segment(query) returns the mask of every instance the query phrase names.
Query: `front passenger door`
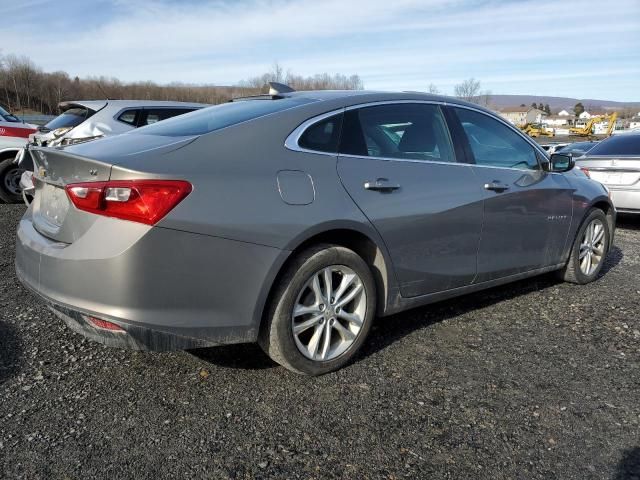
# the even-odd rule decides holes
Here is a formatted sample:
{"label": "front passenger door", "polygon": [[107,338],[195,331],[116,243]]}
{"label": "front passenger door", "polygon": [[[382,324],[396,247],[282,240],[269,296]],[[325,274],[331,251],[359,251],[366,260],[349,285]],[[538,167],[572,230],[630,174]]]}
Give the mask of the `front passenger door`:
{"label": "front passenger door", "polygon": [[465,108],[453,108],[464,138],[467,154],[477,181],[476,188],[482,192],[484,200],[484,216],[481,239],[478,251],[478,275],[476,283],[504,277],[560,263],[572,218],[572,191],[568,182],[562,174],[545,172],[541,167],[536,149],[515,130],[487,114]]}

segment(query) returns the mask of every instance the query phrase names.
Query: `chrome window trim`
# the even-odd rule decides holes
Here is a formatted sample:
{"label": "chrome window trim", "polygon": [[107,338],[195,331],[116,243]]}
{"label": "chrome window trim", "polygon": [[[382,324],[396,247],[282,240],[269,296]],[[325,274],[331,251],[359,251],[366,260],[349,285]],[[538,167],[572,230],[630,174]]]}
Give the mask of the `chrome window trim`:
{"label": "chrome window trim", "polygon": [[[395,161],[415,163],[432,163],[450,165],[466,165],[483,168],[493,168],[520,171],[545,171],[536,155],[538,163],[538,169],[524,169],[487,165],[481,165],[464,162],[444,162],[425,160],[402,159],[383,157],[361,156],[318,151],[303,148],[298,145],[298,141],[306,129],[316,123],[334,115],[357,109],[374,106],[396,104],[432,104],[470,110],[487,116],[506,126],[516,133],[545,158],[549,158],[548,152],[509,122],[497,115],[484,110],[461,104],[432,100],[382,100],[347,106],[318,115],[307,120],[294,129],[285,140],[285,147],[290,150],[300,152],[331,156],[337,156],[353,158],[373,159],[389,161]],[[557,172],[545,172],[549,173],[559,173]],[[447,129],[450,129],[447,122]]]}
{"label": "chrome window trim", "polygon": [[285,147],[290,150],[300,152],[332,156],[337,156],[338,152],[326,152],[308,149],[299,146],[298,142],[305,131],[311,126],[332,116],[345,112],[345,108],[343,106],[342,108],[330,111],[311,118],[301,124],[289,134],[285,141]]}

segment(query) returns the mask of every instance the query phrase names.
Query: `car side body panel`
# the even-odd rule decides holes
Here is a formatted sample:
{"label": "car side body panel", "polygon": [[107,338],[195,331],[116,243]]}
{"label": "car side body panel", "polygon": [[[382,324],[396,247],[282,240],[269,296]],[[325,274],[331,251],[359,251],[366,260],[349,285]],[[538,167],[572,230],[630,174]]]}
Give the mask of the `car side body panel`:
{"label": "car side body panel", "polygon": [[[108,319],[132,331],[143,328],[213,344],[256,341],[264,311],[275,280],[297,249],[326,232],[353,232],[370,240],[379,252],[385,287],[377,314],[383,315],[561,267],[563,262],[473,285],[473,245],[479,243],[477,230],[482,222],[482,199],[470,198],[455,205],[439,185],[427,197],[433,217],[423,211],[412,213],[425,222],[422,229],[411,223],[412,212],[395,221],[380,201],[378,218],[392,231],[399,220],[407,228],[412,241],[419,245],[422,231],[432,234],[444,218],[444,235],[424,239],[424,246],[433,252],[430,262],[416,256],[419,251],[404,252],[400,236],[390,245],[345,189],[338,171],[356,179],[353,161],[331,155],[292,150],[284,146],[285,139],[302,123],[318,115],[370,101],[429,99],[445,104],[449,99],[416,94],[359,93],[349,96],[331,92],[312,94],[317,101],[272,115],[268,115],[196,137],[160,139],[145,135],[143,131],[65,148],[64,153],[110,165],[109,179],[159,178],[190,181],[194,190],[154,227],[98,216],[68,242],[50,240],[34,228],[31,206],[20,223],[16,251],[16,270],[24,284],[69,314],[68,309]],[[573,215],[563,252],[566,259],[573,236],[590,205],[597,201],[609,202],[604,187],[590,180],[577,178],[568,180],[573,192]],[[278,172],[296,172],[296,178],[308,178],[313,188],[313,196],[294,191],[292,203],[281,192]],[[450,240],[468,254],[454,268],[454,281],[444,280],[448,263],[455,262],[455,256],[446,254]],[[400,293],[397,272],[407,273],[421,288]],[[447,167],[469,173],[463,178],[472,179],[469,165],[451,165]],[[433,167],[433,177],[445,181],[448,175]],[[371,166],[357,175],[376,175],[377,169]],[[398,265],[392,260],[394,248],[401,253]],[[81,163],[83,175],[90,175],[87,162]],[[411,167],[401,181],[411,181]],[[467,221],[472,229],[460,228]],[[147,147],[134,148],[136,141]],[[419,280],[419,271],[427,277]]]}

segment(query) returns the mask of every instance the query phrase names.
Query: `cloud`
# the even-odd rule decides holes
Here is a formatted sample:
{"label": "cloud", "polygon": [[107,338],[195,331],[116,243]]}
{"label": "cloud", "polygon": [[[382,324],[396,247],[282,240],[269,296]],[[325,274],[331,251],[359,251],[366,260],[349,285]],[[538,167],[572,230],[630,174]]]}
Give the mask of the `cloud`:
{"label": "cloud", "polygon": [[[628,100],[638,100],[638,92],[630,87],[629,76],[638,77],[634,65],[640,65],[640,4],[635,0],[620,0],[606,4],[602,2],[541,0],[536,1],[444,0],[348,1],[328,0],[270,1],[266,0],[189,2],[101,0],[90,11],[78,0],[75,8],[66,8],[63,14],[43,5],[38,16],[20,16],[15,7],[11,12],[12,20],[4,24],[3,51],[26,54],[47,70],[65,70],[82,76],[104,74],[127,80],[175,81],[228,84],[265,71],[276,60],[300,74],[324,72],[360,73],[367,87],[387,89],[424,89],[430,82],[449,90],[454,83],[473,75],[496,93],[531,93],[544,84],[548,95],[569,93],[553,91],[553,78],[557,78],[562,88],[572,88],[580,96],[626,96]],[[566,72],[573,72],[570,85]],[[604,72],[619,72],[606,78]]]}

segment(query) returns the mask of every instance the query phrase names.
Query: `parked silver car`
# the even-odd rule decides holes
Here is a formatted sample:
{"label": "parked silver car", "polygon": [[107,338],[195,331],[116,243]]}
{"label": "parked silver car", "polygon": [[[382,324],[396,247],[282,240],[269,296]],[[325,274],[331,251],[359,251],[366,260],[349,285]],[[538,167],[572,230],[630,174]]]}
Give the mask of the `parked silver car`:
{"label": "parked silver car", "polygon": [[424,94],[332,91],[294,92],[276,85],[272,94],[214,106],[124,134],[59,150],[34,146],[35,199],[18,226],[15,269],[23,284],[40,295],[71,328],[105,344],[142,349],[177,349],[257,341],[272,358],[293,371],[315,376],[344,366],[362,346],[375,316],[385,317],[403,310],[555,270],[568,282],[587,283],[598,277],[613,239],[616,212],[603,185],[582,175],[564,174],[574,166],[571,156],[547,156],[537,144],[489,110],[455,99]]}
{"label": "parked silver car", "polygon": [[635,213],[640,214],[640,132],[612,136],[591,148],[586,154],[575,160],[581,169],[588,171],[592,179],[600,181],[610,190],[612,199],[618,211],[628,213]]}
{"label": "parked silver car", "polygon": [[16,154],[16,162],[20,170],[21,180],[13,195],[13,200],[19,200],[21,190],[26,203],[29,203],[33,188],[31,177],[33,165],[29,152],[30,146],[63,147],[91,141],[108,136],[121,134],[143,126],[150,125],[169,118],[206,107],[207,104],[165,101],[113,100],[94,100],[90,101],[65,101],[58,105],[62,113],[30,136],[29,143]]}

